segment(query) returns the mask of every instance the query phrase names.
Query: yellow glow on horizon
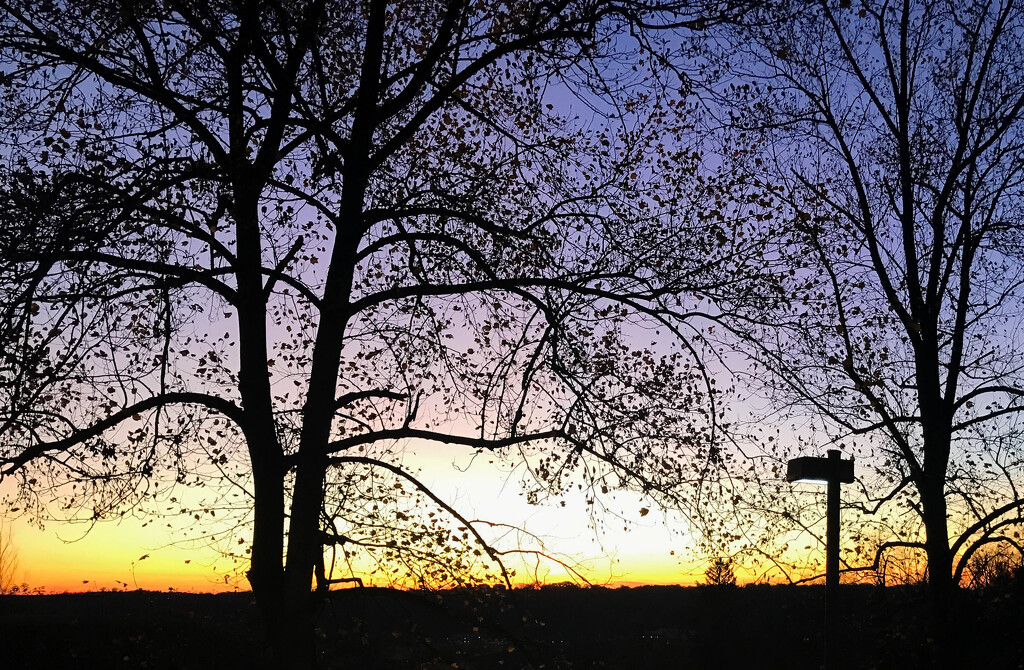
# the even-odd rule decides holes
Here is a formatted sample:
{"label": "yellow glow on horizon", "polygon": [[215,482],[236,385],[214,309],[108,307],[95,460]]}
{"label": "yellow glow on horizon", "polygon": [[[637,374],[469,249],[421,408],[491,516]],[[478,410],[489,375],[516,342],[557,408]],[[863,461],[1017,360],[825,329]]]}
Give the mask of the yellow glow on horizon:
{"label": "yellow glow on horizon", "polygon": [[21,519],[13,524],[12,541],[18,555],[17,582],[49,593],[128,589],[218,592],[235,589],[223,580],[224,565],[215,570],[218,556],[212,548],[202,547],[190,548],[168,544],[175,539],[154,528],[141,528],[142,521],[99,522],[86,535],[82,526],[49,522],[44,532]]}
{"label": "yellow glow on horizon", "polygon": [[[578,562],[586,580],[595,585],[694,584],[703,578],[703,565],[680,563],[690,547],[680,515],[664,514],[638,493],[615,492],[605,501],[611,507],[599,511],[601,529],[595,529],[582,493],[569,494],[540,505],[528,503],[518,483],[518,475],[484,459],[473,460],[450,450],[425,448],[410,456],[407,464],[425,484],[471,519],[500,520],[519,525],[542,538],[548,551]],[[84,526],[49,522],[43,532],[20,518],[13,525],[13,542],[19,555],[18,582],[49,592],[131,589],[218,592],[248,588],[248,583],[237,572],[245,567],[222,557],[214,547],[201,544],[179,544],[184,535],[161,520],[146,524],[142,519],[127,518],[97,523],[87,534]],[[543,584],[573,580],[573,574],[549,560],[533,571],[524,565],[508,565],[516,571],[515,583],[524,584],[535,578]],[[363,574],[365,584],[383,586],[385,582]],[[203,517],[202,525],[213,521]]]}
{"label": "yellow glow on horizon", "polygon": [[[138,520],[99,522],[83,537],[83,528],[50,522],[43,532],[22,519],[13,524],[12,540],[19,557],[17,582],[50,593],[127,589],[163,591],[218,592],[249,589],[245,578],[224,577],[237,566],[222,558],[212,547],[202,546],[189,547],[170,544],[178,537],[154,524],[144,529]],[[664,531],[659,534],[666,543],[646,544],[650,539],[660,537],[656,529],[644,528],[633,537],[606,538],[606,548],[618,554],[599,555],[592,545],[589,554],[581,554],[586,579],[596,585],[611,586],[649,584],[692,584],[699,580],[672,555]],[[516,584],[526,583],[536,576],[545,584],[572,580],[572,576],[558,565],[548,564],[536,575],[517,570]],[[588,548],[591,542],[563,537],[552,539],[553,550],[564,552]],[[560,510],[550,509],[544,521],[557,527]],[[371,578],[366,579],[367,585],[384,585]],[[620,547],[629,544],[631,549],[624,553]]]}
{"label": "yellow glow on horizon", "polygon": [[[161,591],[218,592],[249,589],[245,578],[224,580],[224,576],[233,566],[220,559],[212,548],[168,546],[168,539],[139,528],[137,522],[99,523],[83,538],[65,542],[61,533],[80,529],[59,529],[55,523],[41,531],[22,522],[14,523],[13,541],[19,557],[17,581],[49,593],[134,589]],[[655,584],[692,584],[700,581],[679,565],[673,556],[656,551],[648,555],[636,552],[607,561],[594,560],[589,562],[593,569],[585,576],[592,584],[608,586]],[[571,575],[557,566],[550,566],[540,575],[544,584],[571,581]],[[369,578],[366,585],[382,585]],[[516,583],[526,583],[529,579],[516,579]],[[68,532],[66,538],[77,537]]]}

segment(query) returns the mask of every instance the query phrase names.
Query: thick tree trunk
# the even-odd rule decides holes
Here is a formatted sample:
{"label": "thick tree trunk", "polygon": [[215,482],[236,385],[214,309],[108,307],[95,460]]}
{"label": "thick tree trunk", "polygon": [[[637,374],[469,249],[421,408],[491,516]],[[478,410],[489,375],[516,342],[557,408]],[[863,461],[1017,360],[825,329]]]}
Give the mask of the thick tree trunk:
{"label": "thick tree trunk", "polygon": [[314,565],[322,559],[322,545],[319,535],[319,517],[323,502],[323,493],[326,472],[321,458],[300,464],[297,469],[290,516],[287,561],[285,570],[283,611],[286,642],[291,648],[286,668],[316,668],[314,593],[312,587]]}
{"label": "thick tree trunk", "polygon": [[946,525],[946,502],[943,481],[939,479],[926,487],[928,492],[922,496],[922,506],[925,512],[925,550],[928,556],[928,569],[929,637],[934,641],[929,646],[932,655],[931,666],[937,668],[955,667],[957,647],[952,638],[955,631],[950,618],[950,602],[953,595],[954,585],[952,581],[952,553],[949,549],[949,537]]}
{"label": "thick tree trunk", "polygon": [[[376,117],[381,53],[385,16],[383,4],[373,3],[371,13],[359,97],[352,133],[353,141],[344,161],[344,186],[338,214],[348,224],[338,228],[324,285],[316,338],[311,354],[310,369],[298,448],[293,460],[294,480],[288,512],[287,554],[277,592],[268,598],[263,610],[275,608],[277,626],[274,639],[276,667],[307,670],[317,666],[315,630],[315,596],[312,587],[314,568],[323,561],[323,548],[320,531],[320,516],[323,508],[329,444],[336,408],[339,365],[349,316],[348,311],[359,243],[363,233],[363,209],[367,181],[372,168],[368,161]],[[284,524],[277,529],[279,538]]]}
{"label": "thick tree trunk", "polygon": [[[942,393],[944,389],[955,394],[955,389],[946,388],[938,373],[943,368],[938,345],[938,326],[931,312],[922,329],[924,334],[921,343],[917,348],[917,375],[923,447],[923,461],[917,485],[920,496],[922,516],[925,528],[925,550],[928,563],[929,621],[933,667],[947,667],[952,658],[953,647],[950,643],[950,606],[954,585],[952,580],[953,558],[949,541],[947,517],[946,484],[952,440],[952,407]],[[919,307],[920,314],[927,311]]]}
{"label": "thick tree trunk", "polygon": [[[250,569],[247,576],[257,601],[264,601],[274,609],[279,609],[283,583],[283,572],[282,567],[284,515],[280,476],[268,481],[269,477],[260,477],[255,478],[254,513],[254,525],[251,552]],[[276,484],[277,491],[272,490]]]}
{"label": "thick tree trunk", "polygon": [[311,358],[311,365],[298,452],[294,464],[295,476],[289,512],[287,554],[284,573],[282,613],[284,621],[282,648],[287,648],[288,657],[283,659],[286,668],[312,668],[316,666],[315,632],[315,595],[313,591],[314,568],[323,562],[320,516],[323,508],[332,425],[336,411],[338,372],[348,319],[348,308],[356,262],[356,252],[361,236],[365,180],[358,170],[356,176],[346,178],[347,185],[339,208],[353,224],[346,230],[339,229],[325,286],[318,330]]}
{"label": "thick tree trunk", "polygon": [[290,654],[289,645],[284,640],[282,626],[284,607],[283,535],[284,519],[283,481],[280,472],[270,472],[254,466],[254,523],[250,565],[248,577],[266,634],[271,644],[276,665]]}
{"label": "thick tree trunk", "polygon": [[925,544],[928,563],[928,583],[932,592],[939,595],[949,594],[953,586],[952,579],[952,555],[948,539],[948,534],[946,522],[946,507],[944,497],[940,492],[935,495],[926,497],[922,504],[925,511],[926,540]]}
{"label": "thick tree trunk", "polygon": [[937,668],[954,667],[957,647],[953,641],[954,627],[952,623],[950,606],[955,587],[952,579],[953,559],[948,537],[947,518],[947,508],[945,496],[945,477],[928,476],[921,489],[922,506],[926,532],[925,546],[928,563],[928,576],[929,636],[933,642],[930,647],[932,653],[931,666]]}
{"label": "thick tree trunk", "polygon": [[930,591],[943,598],[952,589],[952,555],[948,538],[947,511],[943,480],[938,478],[929,478],[922,487],[921,495],[926,535],[925,546],[928,563],[928,582]]}
{"label": "thick tree trunk", "polygon": [[[293,645],[284,626],[286,585],[283,565],[284,553],[285,504],[283,449],[278,438],[270,382],[267,372],[267,314],[262,269],[262,252],[259,228],[259,181],[245,166],[246,162],[240,159],[234,187],[237,251],[237,300],[239,340],[239,391],[246,420],[244,431],[253,477],[254,523],[248,578],[273,650],[274,665],[278,667],[293,654]],[[233,129],[235,136],[241,131]]]}

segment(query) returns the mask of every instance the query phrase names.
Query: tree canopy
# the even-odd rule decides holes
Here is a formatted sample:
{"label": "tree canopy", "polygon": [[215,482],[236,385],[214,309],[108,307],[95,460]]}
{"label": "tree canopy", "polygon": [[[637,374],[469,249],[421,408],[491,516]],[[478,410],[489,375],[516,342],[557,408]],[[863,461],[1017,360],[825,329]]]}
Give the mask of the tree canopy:
{"label": "tree canopy", "polygon": [[701,156],[693,146],[677,49],[654,28],[697,29],[730,14],[730,6],[617,2],[496,3],[311,0],[304,2],[4,2],[0,33],[3,137],[0,281],[3,297],[0,471],[19,480],[19,501],[36,514],[98,520],[153,501],[177,503],[177,488],[202,486],[219,492],[221,503],[181,511],[201,518],[233,509],[252,529],[248,578],[289,664],[311,663],[310,585],[314,572],[326,589],[325,549],[383,552],[426,584],[468,566],[441,558],[449,528],[429,515],[403,511],[413,499],[455,516],[480,559],[501,573],[501,560],[479,531],[402,466],[402,449],[412,441],[428,441],[520,459],[541,489],[634,487],[685,502],[678,486],[698,477],[714,452],[717,390],[702,365],[691,295],[711,295],[737,283],[738,245],[697,216],[714,191],[694,173]]}

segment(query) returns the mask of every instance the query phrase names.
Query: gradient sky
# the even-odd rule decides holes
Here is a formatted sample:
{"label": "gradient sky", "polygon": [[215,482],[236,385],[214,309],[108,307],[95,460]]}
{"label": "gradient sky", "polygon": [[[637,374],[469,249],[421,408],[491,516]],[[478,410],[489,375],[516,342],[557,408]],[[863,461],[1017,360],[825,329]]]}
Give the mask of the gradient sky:
{"label": "gradient sky", "polygon": [[[681,514],[664,512],[637,493],[621,492],[604,501],[611,507],[600,515],[604,527],[596,531],[590,527],[583,496],[568,496],[564,508],[556,500],[540,505],[527,505],[519,484],[519,475],[488,464],[484,458],[474,462],[463,452],[434,446],[426,449],[413,465],[422,469],[418,477],[465,516],[515,524],[543,538],[551,551],[582,562],[588,579],[597,584],[688,584],[703,579],[706,557],[694,555],[694,541]],[[167,527],[165,522],[131,518],[97,523],[90,531],[86,526],[48,522],[43,531],[20,518],[13,521],[13,540],[20,557],[18,581],[52,592],[123,588],[161,590],[217,591],[249,586],[236,576],[239,566],[220,556],[214,546],[184,543],[182,532]],[[545,96],[565,106],[570,117],[573,112],[572,96],[552,83]],[[542,581],[564,581],[569,576],[554,564],[535,575]],[[0,496],[10,491],[10,482],[0,486]],[[453,463],[467,471],[458,472]]]}
{"label": "gradient sky", "polygon": [[[666,514],[634,492],[618,492],[606,499],[610,506],[602,518],[607,527],[596,533],[589,526],[583,498],[566,497],[566,508],[552,501],[539,505],[527,505],[516,477],[482,460],[471,463],[455,451],[433,448],[434,453],[413,458],[422,471],[421,478],[469,518],[480,518],[517,524],[543,537],[549,550],[579,561],[587,568],[587,578],[595,584],[690,584],[703,578],[704,563],[692,553],[693,541],[686,533],[685,522],[678,513]],[[50,592],[120,589],[173,590],[205,592],[248,588],[247,582],[235,574],[239,566],[220,556],[213,546],[183,542],[182,532],[168,528],[164,520],[150,521],[132,518],[100,522],[90,529],[85,525],[49,522],[42,531],[23,517],[12,522],[12,536],[19,558],[17,581]],[[554,564],[541,568],[538,578],[549,583],[568,579],[563,569]],[[528,572],[523,566],[510,565],[521,577]],[[0,493],[10,492],[10,482],[0,487]],[[469,470],[459,473],[452,463]],[[641,517],[644,506],[652,511]],[[384,582],[369,578],[367,584]]]}

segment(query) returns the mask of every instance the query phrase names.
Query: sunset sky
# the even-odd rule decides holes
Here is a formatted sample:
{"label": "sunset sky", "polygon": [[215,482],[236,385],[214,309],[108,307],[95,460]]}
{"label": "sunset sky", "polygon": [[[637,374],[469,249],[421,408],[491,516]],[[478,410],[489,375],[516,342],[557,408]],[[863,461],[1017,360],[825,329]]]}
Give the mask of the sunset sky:
{"label": "sunset sky", "polygon": [[[453,42],[454,63],[479,59],[481,70],[429,94],[362,91],[363,77],[327,67],[338,89],[382,98],[380,109],[325,99],[342,131],[319,136],[321,121],[278,119],[296,137],[283,145],[273,132],[284,96],[260,83],[240,114],[205,98],[224,68],[193,76],[168,51],[168,87],[197,108],[168,122],[149,113],[151,83],[129,87],[100,68],[86,86],[56,79],[103,113],[43,112],[28,104],[6,150],[49,179],[51,144],[103,148],[80,158],[145,171],[168,157],[210,166],[217,179],[188,171],[156,187],[171,223],[151,219],[133,197],[114,202],[138,228],[101,232],[90,208],[68,226],[55,214],[54,239],[102,237],[102,263],[88,269],[89,280],[111,289],[93,324],[69,305],[81,300],[74,273],[58,263],[51,295],[22,305],[43,353],[85,351],[50,391],[24,391],[22,412],[39,422],[8,441],[14,470],[24,443],[36,442],[84,462],[55,460],[62,476],[45,472],[26,489],[58,490],[76,515],[126,515],[88,525],[28,518],[19,499],[8,522],[20,562],[16,581],[47,592],[111,589],[214,591],[247,587],[245,548],[255,472],[281,480],[268,533],[278,539],[281,511],[295,493],[295,564],[311,570],[332,516],[373,530],[350,542],[412,555],[387,534],[397,526],[428,547],[417,560],[447,568],[446,521],[421,531],[402,514],[411,474],[500,548],[541,548],[577,566],[586,581],[598,584],[689,584],[702,580],[709,559],[685,512],[733,517],[708,533],[730,553],[819,560],[824,492],[807,485],[798,504],[782,481],[786,458],[842,446],[845,457],[889,459],[856,495],[881,496],[896,509],[863,522],[852,561],[870,560],[870,544],[920,536],[919,523],[901,521],[915,494],[888,490],[908,470],[887,456],[891,440],[916,446],[917,434],[859,438],[899,422],[863,419],[879,402],[863,389],[891,389],[893,407],[914,406],[903,376],[911,361],[863,264],[869,254],[852,241],[823,271],[788,256],[857,236],[839,223],[799,244],[789,234],[812,219],[797,195],[775,201],[773,185],[755,198],[743,172],[747,153],[760,167],[760,141],[697,133],[719,110],[698,111],[699,91],[676,87],[672,59],[692,57],[672,46],[661,65],[624,34],[607,40],[608,58],[563,73],[557,60],[540,76],[529,58],[489,61]],[[394,42],[394,73],[418,61],[425,72],[450,68],[415,40],[417,2],[390,17],[384,3],[378,18]],[[605,478],[647,492],[700,484],[664,501],[692,498],[670,512],[642,493],[609,491],[594,505],[588,490],[605,488]],[[557,562],[508,562],[518,581],[559,582],[572,577]],[[749,55],[752,81],[773,81],[774,34]],[[236,168],[255,150],[253,167],[274,156],[260,191],[241,187]],[[506,17],[466,25],[485,31],[465,44],[503,44]],[[349,16],[332,28],[373,64],[380,59],[349,26]],[[344,478],[358,468],[398,479],[388,487]],[[202,45],[186,22],[157,40]],[[806,148],[780,136],[776,161],[803,156]],[[107,143],[113,128],[126,123],[137,149]],[[139,119],[106,103],[128,89]],[[125,290],[106,270],[123,262],[134,286]],[[534,491],[563,491],[530,505],[522,483],[532,481]],[[370,584],[390,584],[385,577],[356,564],[354,573]],[[758,385],[789,408],[758,407]],[[334,383],[313,383],[324,360],[333,366]],[[22,356],[27,378],[38,375],[33,351]],[[717,509],[703,497],[705,481],[718,488]],[[0,493],[13,502],[15,481],[4,481]],[[820,370],[796,385],[791,371]],[[77,427],[108,420],[94,435]],[[356,220],[364,229],[353,237],[343,227]],[[488,460],[494,451],[508,452],[509,463]],[[237,236],[259,229],[260,245]],[[753,578],[780,577],[763,565]],[[718,322],[737,336],[712,334]],[[91,480],[111,488],[83,492]],[[373,130],[362,147],[362,120]],[[511,527],[532,539],[518,544]],[[393,76],[384,68],[373,87]]]}
{"label": "sunset sky", "polygon": [[[526,504],[517,480],[499,467],[482,462],[472,464],[468,472],[461,473],[442,454],[416,457],[415,461],[423,470],[422,479],[455,502],[466,516],[517,524],[543,537],[550,551],[581,562],[587,569],[587,579],[596,584],[690,584],[703,579],[704,561],[693,553],[693,539],[687,535],[682,515],[657,509],[635,492],[618,492],[609,502],[614,506],[605,513],[606,527],[595,532],[590,526],[582,499],[566,498],[566,508],[553,501],[538,505]],[[48,522],[42,531],[23,517],[12,523],[12,537],[19,556],[18,581],[49,592],[119,589],[175,590],[199,592],[248,589],[247,581],[236,573],[238,567],[208,544],[187,542],[179,528],[167,529],[166,520],[146,521],[134,518],[101,522],[89,529],[86,525]],[[563,569],[553,564],[538,571],[540,581],[557,582],[568,579]],[[522,577],[529,571],[521,565],[509,564]],[[469,464],[466,458],[453,459],[461,468]],[[371,576],[365,581],[384,585],[384,581]],[[641,517],[640,509],[650,505],[650,512]],[[2,492],[11,490],[5,482]]]}
{"label": "sunset sky", "polygon": [[1024,656],[1024,544],[1024,0],[867,0],[663,2],[659,0],[350,0],[111,2],[0,0],[0,542],[0,626],[15,642],[0,669],[48,667],[494,667],[888,667],[1008,667]]}

